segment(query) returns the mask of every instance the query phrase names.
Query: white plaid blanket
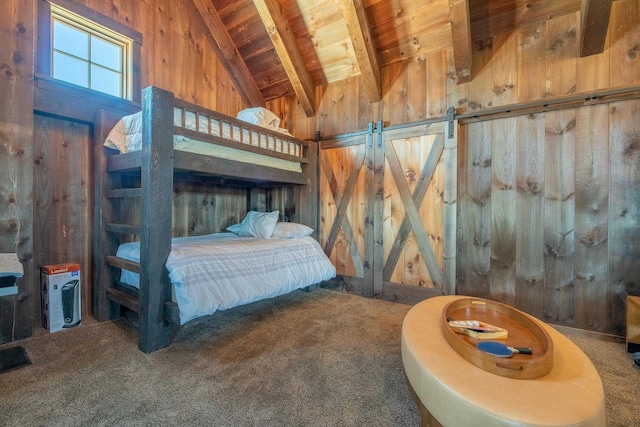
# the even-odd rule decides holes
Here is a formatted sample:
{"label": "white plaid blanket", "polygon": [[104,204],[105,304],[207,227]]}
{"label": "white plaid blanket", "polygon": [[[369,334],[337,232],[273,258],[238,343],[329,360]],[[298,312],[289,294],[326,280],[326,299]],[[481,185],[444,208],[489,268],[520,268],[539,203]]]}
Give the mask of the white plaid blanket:
{"label": "white plaid blanket", "polygon": [[[202,236],[176,238],[172,239],[172,249],[166,264],[175,294],[175,300],[179,308],[181,325],[193,319],[222,310],[281,295],[335,277],[336,271],[316,240],[310,237],[294,239],[262,239],[237,236],[231,233],[216,233]],[[118,257],[139,261],[140,245],[138,241],[121,245],[116,253]],[[139,279],[137,274],[123,270],[121,281],[137,288]]]}

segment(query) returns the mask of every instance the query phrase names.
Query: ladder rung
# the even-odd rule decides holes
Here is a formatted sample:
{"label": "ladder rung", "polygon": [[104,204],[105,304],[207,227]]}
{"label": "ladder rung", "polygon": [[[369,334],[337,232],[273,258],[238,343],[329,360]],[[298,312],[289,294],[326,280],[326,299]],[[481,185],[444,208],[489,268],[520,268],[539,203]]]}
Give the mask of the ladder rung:
{"label": "ladder rung", "polygon": [[128,234],[140,234],[141,230],[141,226],[124,224],[107,223],[105,229],[106,231],[115,233]]}
{"label": "ladder rung", "polygon": [[106,192],[106,198],[133,198],[141,196],[141,188],[123,188],[121,189],[111,189]]}
{"label": "ladder rung", "polygon": [[138,298],[134,296],[120,290],[113,288],[107,288],[106,291],[107,297],[111,300],[136,312],[139,312],[139,302]]}
{"label": "ladder rung", "polygon": [[106,263],[111,266],[118,268],[127,270],[136,273],[140,274],[140,263],[115,256],[106,256]]}

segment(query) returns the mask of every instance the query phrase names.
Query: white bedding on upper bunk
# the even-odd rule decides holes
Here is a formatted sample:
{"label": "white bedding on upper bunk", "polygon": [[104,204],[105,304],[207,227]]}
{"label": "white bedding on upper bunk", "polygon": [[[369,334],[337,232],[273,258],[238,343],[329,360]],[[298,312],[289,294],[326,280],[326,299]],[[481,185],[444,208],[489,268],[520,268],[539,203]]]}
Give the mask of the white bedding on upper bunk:
{"label": "white bedding on upper bunk", "polygon": [[[288,239],[240,237],[232,233],[216,233],[202,236],[173,238],[171,252],[166,263],[179,311],[181,323],[222,310],[281,295],[335,277],[336,271],[316,240],[311,237]],[[120,245],[116,256],[139,262],[140,246],[139,241]],[[138,288],[139,275],[123,269],[121,281]]]}
{"label": "white bedding on upper bunk", "polygon": [[[180,135],[173,135],[173,142],[174,149],[182,151],[205,155],[252,164],[270,167],[288,171],[301,172],[302,170],[300,163],[257,153],[232,148],[194,139]],[[142,116],[139,112],[121,118],[109,133],[103,145],[123,153],[142,150]],[[238,136],[239,128],[235,129],[235,135],[233,128],[227,126],[222,128],[222,134],[212,133],[226,139],[240,141]],[[197,130],[195,120],[187,117],[187,129]],[[273,149],[274,141],[267,141],[268,148]],[[279,129],[283,134],[290,135],[286,129]],[[179,124],[179,119],[176,115],[174,122]],[[175,110],[177,116],[179,110]]]}

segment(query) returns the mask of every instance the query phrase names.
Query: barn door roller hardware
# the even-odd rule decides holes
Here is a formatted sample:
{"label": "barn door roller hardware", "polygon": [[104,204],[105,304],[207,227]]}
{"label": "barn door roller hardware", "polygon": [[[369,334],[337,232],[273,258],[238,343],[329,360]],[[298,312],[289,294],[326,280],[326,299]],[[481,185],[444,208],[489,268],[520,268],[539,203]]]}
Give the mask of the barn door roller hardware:
{"label": "barn door roller hardware", "polygon": [[380,120],[375,123],[370,121],[368,125],[367,146],[369,148],[373,148],[373,139],[375,133],[376,143],[376,148],[382,148],[382,133],[384,125],[382,120]]}
{"label": "barn door roller hardware", "polygon": [[369,122],[368,124],[367,135],[367,148],[371,149],[373,146],[373,138],[374,128],[374,124],[373,122]]}
{"label": "barn door roller hardware", "polygon": [[377,134],[376,139],[377,137],[377,148],[382,148],[382,139],[383,141],[382,135],[383,127],[384,125],[382,120],[379,120],[376,125],[375,132]]}
{"label": "barn door roller hardware", "polygon": [[454,137],[454,131],[453,124],[455,112],[455,108],[450,106],[447,110],[446,116],[448,124],[448,138],[450,139]]}

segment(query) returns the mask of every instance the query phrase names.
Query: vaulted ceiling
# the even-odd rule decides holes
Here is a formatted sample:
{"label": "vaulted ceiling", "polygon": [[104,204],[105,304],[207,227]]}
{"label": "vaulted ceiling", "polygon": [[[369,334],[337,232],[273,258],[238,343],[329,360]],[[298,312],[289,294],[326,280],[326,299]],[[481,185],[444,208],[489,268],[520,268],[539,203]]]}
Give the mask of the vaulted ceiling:
{"label": "vaulted ceiling", "polygon": [[370,102],[379,101],[381,95],[380,68],[388,64],[417,57],[452,46],[458,82],[472,80],[472,44],[492,36],[565,14],[581,11],[581,56],[602,52],[613,0],[192,0],[210,32],[209,39],[225,67],[232,77],[244,101],[251,106],[260,106],[269,100],[294,94],[308,116],[314,116],[316,107],[315,87],[361,75]]}

